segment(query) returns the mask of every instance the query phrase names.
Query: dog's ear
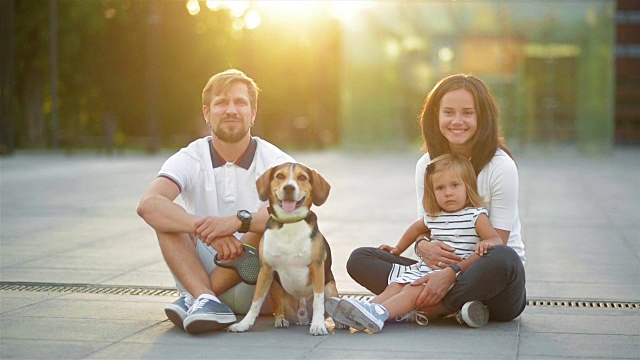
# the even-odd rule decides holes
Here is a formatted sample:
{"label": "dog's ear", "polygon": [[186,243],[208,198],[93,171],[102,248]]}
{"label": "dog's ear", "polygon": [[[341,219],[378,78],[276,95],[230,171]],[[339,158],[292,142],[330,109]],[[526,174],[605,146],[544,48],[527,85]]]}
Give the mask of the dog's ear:
{"label": "dog's ear", "polygon": [[331,186],[317,171],[313,169],[308,169],[311,175],[312,193],[312,201],[314,205],[319,206],[325,203],[328,197],[330,190]]}
{"label": "dog's ear", "polygon": [[266,201],[269,199],[270,193],[271,174],[274,168],[274,166],[262,174],[256,181],[256,185],[259,198],[262,201]]}

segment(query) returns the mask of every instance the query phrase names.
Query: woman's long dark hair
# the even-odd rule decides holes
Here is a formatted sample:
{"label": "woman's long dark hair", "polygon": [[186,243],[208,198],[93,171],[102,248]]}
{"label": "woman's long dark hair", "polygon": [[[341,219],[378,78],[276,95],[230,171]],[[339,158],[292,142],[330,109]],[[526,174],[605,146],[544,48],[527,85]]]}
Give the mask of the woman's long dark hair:
{"label": "woman's long dark hair", "polygon": [[472,153],[470,160],[477,175],[492,158],[499,148],[503,150],[512,158],[514,158],[504,144],[500,129],[499,110],[491,91],[482,80],[472,75],[462,74],[454,74],[439,81],[427,96],[419,119],[425,148],[429,153],[431,160],[445,153],[451,153],[449,143],[440,130],[438,121],[440,102],[445,94],[454,90],[464,89],[470,92],[474,99],[477,116],[477,129],[471,140]]}

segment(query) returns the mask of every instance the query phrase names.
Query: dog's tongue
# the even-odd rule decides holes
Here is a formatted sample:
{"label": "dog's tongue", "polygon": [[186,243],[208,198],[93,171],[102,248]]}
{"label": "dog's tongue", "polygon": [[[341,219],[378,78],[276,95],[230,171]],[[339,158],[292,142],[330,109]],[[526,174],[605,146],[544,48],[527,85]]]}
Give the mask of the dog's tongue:
{"label": "dog's tongue", "polygon": [[296,207],[296,201],[292,200],[285,200],[283,201],[282,202],[282,207],[285,212],[290,213],[294,211]]}

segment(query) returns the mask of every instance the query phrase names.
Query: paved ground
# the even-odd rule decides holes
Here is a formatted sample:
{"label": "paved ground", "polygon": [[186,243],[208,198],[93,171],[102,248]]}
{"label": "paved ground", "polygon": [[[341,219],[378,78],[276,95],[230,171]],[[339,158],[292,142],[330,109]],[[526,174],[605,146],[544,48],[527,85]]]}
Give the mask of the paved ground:
{"label": "paved ground", "polygon": [[[413,324],[389,325],[379,334],[336,331],[325,337],[308,336],[308,328],[272,329],[272,319],[264,316],[250,332],[239,334],[222,332],[191,336],[174,328],[163,315],[163,306],[175,298],[162,295],[141,295],[64,291],[57,284],[48,288],[38,285],[27,291],[8,286],[16,282],[80,284],[127,289],[138,287],[168,288],[173,285],[151,231],[135,213],[137,201],[169,153],[152,156],[128,153],[110,157],[98,154],[46,154],[22,153],[0,160],[0,358],[339,358],[492,358],[519,359],[567,358],[640,359],[640,148],[618,148],[613,155],[604,157],[581,157],[572,152],[554,150],[517,155],[520,175],[520,209],[528,260],[526,267],[528,298],[541,301],[527,308],[521,317],[509,323],[492,323],[477,331],[444,320],[422,327]],[[394,242],[415,216],[413,174],[418,152],[368,154],[333,151],[293,153],[296,159],[317,168],[334,186],[327,204],[317,209],[321,230],[331,243],[339,291],[346,293],[366,292],[349,278],[343,266],[351,250],[359,246]],[[566,300],[566,306],[546,306],[556,300]],[[578,306],[573,301],[591,305],[601,303],[603,307]]]}

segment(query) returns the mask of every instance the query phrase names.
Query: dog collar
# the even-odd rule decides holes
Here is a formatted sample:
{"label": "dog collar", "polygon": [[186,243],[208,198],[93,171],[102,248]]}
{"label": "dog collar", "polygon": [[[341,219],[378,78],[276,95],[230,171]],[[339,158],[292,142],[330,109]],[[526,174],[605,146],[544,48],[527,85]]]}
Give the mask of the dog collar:
{"label": "dog collar", "polygon": [[285,224],[298,222],[303,220],[309,216],[307,215],[290,219],[282,219],[276,216],[271,207],[268,207],[268,211],[270,215],[271,219],[278,223]]}

